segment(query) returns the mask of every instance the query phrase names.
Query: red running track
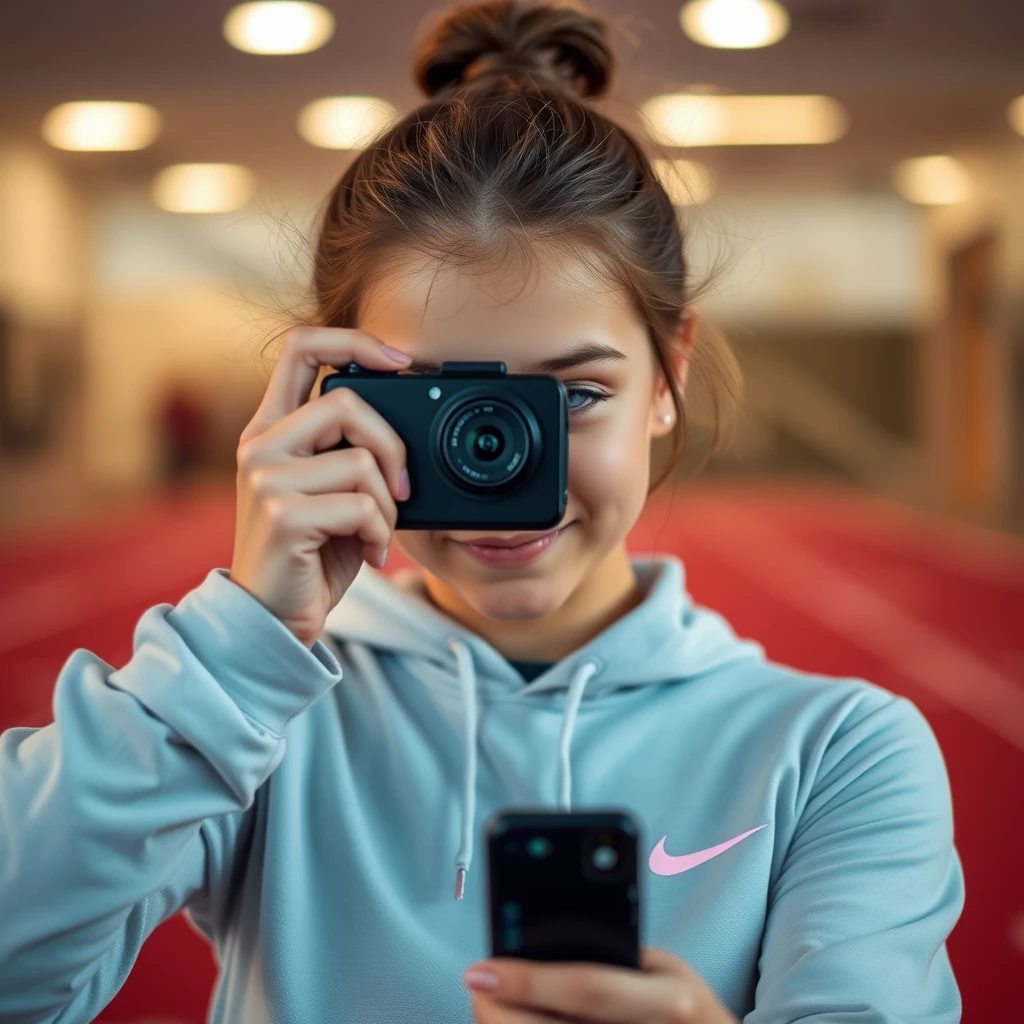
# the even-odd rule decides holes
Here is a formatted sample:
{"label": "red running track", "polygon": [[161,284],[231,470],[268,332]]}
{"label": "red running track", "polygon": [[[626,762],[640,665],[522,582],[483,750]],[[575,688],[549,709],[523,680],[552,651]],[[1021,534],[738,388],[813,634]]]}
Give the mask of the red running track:
{"label": "red running track", "polygon": [[[673,495],[652,501],[630,539],[631,549],[677,553],[685,562],[688,588],[697,602],[722,612],[740,635],[759,640],[772,660],[810,671],[865,678],[913,700],[930,721],[945,755],[953,792],[956,841],[966,872],[966,908],[948,943],[968,1022],[1024,1020],[1018,979],[1024,969],[1024,830],[1019,815],[1024,805],[1024,544],[980,530],[946,522],[846,490],[764,485],[678,486]],[[62,529],[54,526],[21,531],[0,541],[0,731],[14,725],[42,726],[52,720],[50,701],[56,675],[75,648],[86,647],[114,666],[130,659],[134,624],[149,606],[177,600],[214,566],[229,566],[233,532],[233,494],[229,487],[206,487],[174,496],[138,500]],[[125,987],[98,1019],[103,1022],[202,1022],[217,968],[208,947],[180,915],[160,926],[147,942]]]}

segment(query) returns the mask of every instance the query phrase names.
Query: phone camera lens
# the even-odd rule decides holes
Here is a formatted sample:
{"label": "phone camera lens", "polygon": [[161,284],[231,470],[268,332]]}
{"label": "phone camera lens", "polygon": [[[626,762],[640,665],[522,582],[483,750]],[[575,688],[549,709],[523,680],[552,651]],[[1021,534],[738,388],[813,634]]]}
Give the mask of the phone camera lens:
{"label": "phone camera lens", "polygon": [[543,858],[549,854],[551,849],[551,843],[546,837],[540,836],[531,838],[526,845],[528,855],[538,858]]}
{"label": "phone camera lens", "polygon": [[582,867],[585,877],[606,884],[611,884],[626,877],[630,871],[630,865],[636,853],[630,846],[621,831],[600,827],[589,831],[585,836],[582,845]]}

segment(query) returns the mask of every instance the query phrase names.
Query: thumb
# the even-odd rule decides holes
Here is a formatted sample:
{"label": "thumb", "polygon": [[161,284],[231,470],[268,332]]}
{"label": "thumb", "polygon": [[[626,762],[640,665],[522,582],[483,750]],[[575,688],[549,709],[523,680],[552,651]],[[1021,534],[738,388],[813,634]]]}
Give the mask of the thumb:
{"label": "thumb", "polygon": [[640,961],[642,970],[647,973],[662,974],[669,974],[681,977],[689,977],[693,972],[683,961],[662,949],[647,947],[642,947]]}

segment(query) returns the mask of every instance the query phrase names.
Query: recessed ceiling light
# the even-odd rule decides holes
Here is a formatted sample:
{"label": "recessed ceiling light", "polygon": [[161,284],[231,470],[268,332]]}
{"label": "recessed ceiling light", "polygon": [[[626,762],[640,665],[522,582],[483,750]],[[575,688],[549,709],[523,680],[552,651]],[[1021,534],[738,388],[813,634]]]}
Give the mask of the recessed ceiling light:
{"label": "recessed ceiling light", "polygon": [[818,95],[772,96],[704,95],[678,93],[652,97],[642,107],[648,133],[661,144],[676,146],[755,145],[823,144],[834,141],[845,133],[848,121],[844,108],[830,97]]}
{"label": "recessed ceiling light", "polygon": [[223,21],[223,34],[231,45],[245,52],[260,54],[294,54],[310,52],[323,46],[332,36],[334,29],[334,19],[331,12],[319,4],[289,0],[273,0],[269,2],[244,3],[230,10]]}
{"label": "recessed ceiling light", "polygon": [[705,164],[697,161],[682,159],[654,159],[653,164],[654,172],[665,189],[674,205],[698,205],[713,196],[715,186],[713,173]]}
{"label": "recessed ceiling light", "polygon": [[149,105],[131,102],[99,101],[81,101],[61,104],[48,112],[42,123],[42,135],[52,146],[65,150],[84,151],[132,151],[142,149],[151,144],[159,133],[161,121],[158,111]]}
{"label": "recessed ceiling light", "polygon": [[752,48],[768,46],[778,41],[789,31],[789,17],[786,9],[774,0],[692,0],[681,8],[679,17],[682,29],[694,41],[706,46],[720,48]]}
{"label": "recessed ceiling light", "polygon": [[1014,130],[1024,136],[1024,95],[1016,99],[1010,104],[1007,112],[1009,120]]}
{"label": "recessed ceiling light", "polygon": [[359,149],[364,147],[397,116],[397,109],[385,100],[368,96],[341,96],[324,98],[310,102],[301,110],[298,120],[298,131],[305,140],[318,147],[334,149]]}
{"label": "recessed ceiling light", "polygon": [[960,162],[948,155],[936,155],[904,160],[897,165],[894,172],[894,182],[899,193],[910,202],[929,205],[949,205],[963,202],[971,196],[970,181],[966,170]]}
{"label": "recessed ceiling light", "polygon": [[237,164],[196,163],[174,165],[164,169],[153,179],[152,196],[157,205],[166,210],[179,213],[210,213],[227,212],[238,209],[246,204],[255,190],[255,177],[248,168]]}

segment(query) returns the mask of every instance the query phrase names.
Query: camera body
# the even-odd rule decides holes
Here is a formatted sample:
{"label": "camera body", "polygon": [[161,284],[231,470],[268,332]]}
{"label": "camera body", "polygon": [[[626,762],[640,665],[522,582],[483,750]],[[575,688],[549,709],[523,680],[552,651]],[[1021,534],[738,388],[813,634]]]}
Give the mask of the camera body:
{"label": "camera body", "polygon": [[[341,386],[355,391],[389,423],[405,444],[411,487],[410,499],[398,503],[397,529],[536,529],[557,526],[564,514],[567,497],[568,408],[564,385],[551,375],[507,374],[503,362],[444,362],[439,373],[419,374],[368,370],[355,363],[321,381],[320,395]],[[351,447],[345,439],[336,448]]]}

